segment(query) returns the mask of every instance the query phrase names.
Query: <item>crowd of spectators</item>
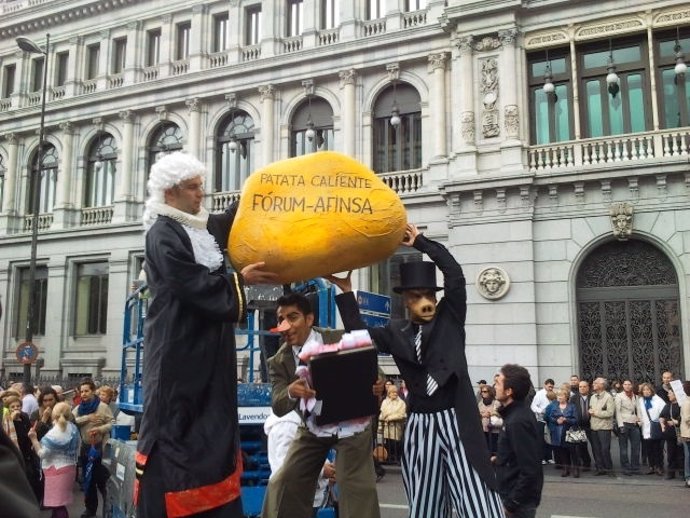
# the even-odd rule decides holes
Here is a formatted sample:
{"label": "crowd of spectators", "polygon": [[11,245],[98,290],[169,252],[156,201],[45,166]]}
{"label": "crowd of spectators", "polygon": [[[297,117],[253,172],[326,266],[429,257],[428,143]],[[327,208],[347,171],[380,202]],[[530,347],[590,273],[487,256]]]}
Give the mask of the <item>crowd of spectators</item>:
{"label": "crowd of spectators", "polygon": [[[97,386],[91,379],[82,379],[73,389],[65,390],[59,385],[45,385],[36,387],[28,383],[12,383],[7,389],[0,388],[0,399],[2,403],[1,418],[3,434],[19,450],[25,473],[37,503],[42,508],[52,509],[52,518],[62,518],[66,516],[66,508],[71,502],[75,480],[82,482],[85,495],[85,510],[81,517],[88,518],[95,515],[98,501],[97,489],[104,498],[105,484],[108,474],[100,462],[103,446],[109,437],[117,412],[116,391],[108,385]],[[70,478],[72,482],[65,484],[65,480]]]}
{"label": "crowd of spectators", "polygon": [[[616,476],[611,455],[611,440],[618,441],[620,476],[655,475],[670,481],[679,477],[690,489],[690,382],[677,382],[672,386],[673,374],[665,371],[659,384],[637,383],[632,380],[609,380],[599,378],[589,381],[574,375],[559,385],[551,378],[545,379],[542,388],[532,391],[527,401],[537,420],[540,435],[544,437],[542,465],[552,465],[564,477],[572,476],[578,478],[586,471],[596,476]],[[393,464],[400,454],[405,420],[404,412],[391,413],[389,409],[395,400],[405,402],[405,388],[390,382],[387,387],[389,395],[381,405],[377,443],[384,448],[386,461]],[[503,421],[499,412],[500,404],[495,397],[494,384],[482,379],[478,382],[477,404],[489,450],[494,455]]]}

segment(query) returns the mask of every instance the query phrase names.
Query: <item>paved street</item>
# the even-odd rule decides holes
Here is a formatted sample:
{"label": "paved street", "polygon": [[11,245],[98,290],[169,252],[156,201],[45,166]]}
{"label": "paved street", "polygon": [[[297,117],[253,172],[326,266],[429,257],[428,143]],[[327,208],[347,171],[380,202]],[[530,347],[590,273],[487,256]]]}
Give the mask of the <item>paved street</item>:
{"label": "paved street", "polygon": [[[684,487],[683,481],[679,479],[667,481],[656,475],[642,475],[631,477],[619,476],[615,478],[596,477],[590,473],[584,473],[581,479],[564,478],[560,477],[560,471],[550,465],[545,467],[545,485],[542,504],[537,513],[537,518],[613,518],[625,512],[625,518],[683,518],[688,516],[690,507],[690,489]],[[388,466],[386,475],[377,485],[382,518],[407,518],[407,506],[402,484],[400,468]],[[83,510],[82,495],[75,491],[75,502],[70,509],[70,518],[78,518]],[[51,511],[43,511],[40,518],[48,518]]]}

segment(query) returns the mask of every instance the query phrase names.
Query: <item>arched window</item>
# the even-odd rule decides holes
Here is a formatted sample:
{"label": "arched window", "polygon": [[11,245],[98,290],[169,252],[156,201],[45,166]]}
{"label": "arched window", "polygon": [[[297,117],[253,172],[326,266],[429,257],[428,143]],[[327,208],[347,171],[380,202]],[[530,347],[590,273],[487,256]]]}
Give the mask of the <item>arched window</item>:
{"label": "arched window", "polygon": [[327,101],[320,97],[316,97],[305,101],[299,105],[294,114],[291,122],[290,145],[290,156],[294,157],[317,151],[334,150],[333,141],[334,137],[333,124],[333,110]]}
{"label": "arched window", "polygon": [[[402,83],[383,91],[376,100],[374,111],[373,132],[373,169],[379,173],[417,169],[421,167],[422,138],[420,97],[417,91],[410,85]],[[391,125],[391,119],[395,109],[400,119],[397,126]]]}
{"label": "arched window", "polygon": [[678,276],[675,267],[664,252],[648,242],[633,239],[626,241],[609,241],[594,249],[583,261],[577,274],[576,289],[578,316],[580,372],[584,379],[592,379],[599,376],[622,380],[627,378],[641,382],[659,380],[664,371],[682,373],[683,357],[682,321]]}
{"label": "arched window", "polygon": [[84,205],[87,207],[96,207],[112,205],[114,196],[115,183],[116,163],[117,156],[114,136],[107,133],[100,133],[92,142],[87,155],[87,173],[86,180],[85,201]]}
{"label": "arched window", "polygon": [[[58,156],[57,151],[53,145],[48,143],[43,143],[43,155],[40,170],[38,162],[38,149],[34,154],[32,161],[27,204],[26,214],[33,214],[32,197],[35,187],[35,180],[39,178],[39,186],[40,192],[38,213],[52,213],[55,202],[56,187],[58,166]],[[35,174],[39,170],[39,175]]]}
{"label": "arched window", "polygon": [[182,149],[182,133],[179,127],[175,123],[169,122],[164,122],[156,128],[149,139],[147,157],[147,171],[150,171],[150,168],[160,156]]}
{"label": "arched window", "polygon": [[252,171],[253,164],[254,122],[251,116],[243,111],[233,111],[220,124],[217,137],[215,188],[216,192],[239,191],[243,183]]}

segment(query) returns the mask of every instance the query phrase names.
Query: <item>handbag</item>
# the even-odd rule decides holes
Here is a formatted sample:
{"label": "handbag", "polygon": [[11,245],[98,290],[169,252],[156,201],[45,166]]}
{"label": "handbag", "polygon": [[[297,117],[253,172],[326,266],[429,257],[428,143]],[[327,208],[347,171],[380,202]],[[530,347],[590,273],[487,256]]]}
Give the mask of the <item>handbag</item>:
{"label": "handbag", "polygon": [[566,429],[565,438],[565,442],[573,444],[582,443],[587,443],[587,438],[585,430],[577,428],[572,428],[567,430]]}
{"label": "handbag", "polygon": [[336,494],[335,486],[329,483],[325,490],[325,497],[323,502],[316,514],[316,518],[337,518],[338,514],[338,504]]}
{"label": "handbag", "polygon": [[503,424],[503,420],[502,418],[498,416],[492,415],[490,418],[490,424],[491,428],[496,429],[498,429],[502,428]]}
{"label": "handbag", "polygon": [[648,416],[650,424],[650,440],[659,440],[663,439],[663,435],[660,422],[652,420],[648,409],[645,410]]}

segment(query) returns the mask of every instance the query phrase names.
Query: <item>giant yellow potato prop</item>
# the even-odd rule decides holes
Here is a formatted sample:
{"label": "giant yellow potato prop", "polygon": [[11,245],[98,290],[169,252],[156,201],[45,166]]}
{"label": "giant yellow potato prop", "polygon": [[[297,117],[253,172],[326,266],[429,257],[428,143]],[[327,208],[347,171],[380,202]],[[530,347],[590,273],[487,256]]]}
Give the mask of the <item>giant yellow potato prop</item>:
{"label": "giant yellow potato prop", "polygon": [[229,236],[228,251],[233,266],[238,270],[251,263],[265,261],[267,270],[279,274],[278,283],[283,284],[367,266],[383,260],[393,254],[403,238],[406,224],[405,209],[397,194],[364,165],[349,157],[335,152],[324,151],[276,162],[251,174],[244,184],[236,217]]}

